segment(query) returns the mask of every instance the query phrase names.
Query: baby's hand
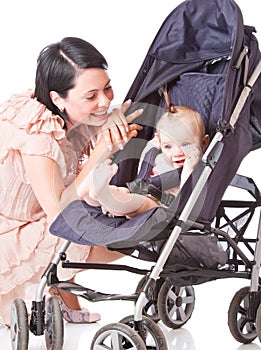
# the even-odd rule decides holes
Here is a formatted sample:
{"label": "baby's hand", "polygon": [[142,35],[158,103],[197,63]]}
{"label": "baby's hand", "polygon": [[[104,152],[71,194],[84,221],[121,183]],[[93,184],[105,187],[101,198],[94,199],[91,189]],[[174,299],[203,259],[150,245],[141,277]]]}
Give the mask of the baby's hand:
{"label": "baby's hand", "polygon": [[190,145],[189,145],[183,148],[183,151],[186,157],[182,171],[181,176],[181,186],[183,185],[194,169],[195,167],[198,163],[202,155],[202,153],[200,149],[194,144]]}

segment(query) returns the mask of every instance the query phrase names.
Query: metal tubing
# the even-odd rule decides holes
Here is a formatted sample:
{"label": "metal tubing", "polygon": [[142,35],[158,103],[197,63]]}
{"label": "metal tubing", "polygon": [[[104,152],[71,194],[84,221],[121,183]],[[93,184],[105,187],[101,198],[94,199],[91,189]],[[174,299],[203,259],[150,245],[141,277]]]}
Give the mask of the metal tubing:
{"label": "metal tubing", "polygon": [[[35,301],[37,302],[41,302],[43,300],[43,296],[44,290],[47,284],[47,281],[48,277],[45,273],[42,277],[40,282],[36,291],[35,297]],[[65,241],[61,246],[51,262],[52,263],[56,265],[61,261],[61,257],[63,253],[65,253],[71,243],[70,241]]]}
{"label": "metal tubing", "polygon": [[256,244],[254,258],[255,262],[252,268],[251,281],[250,291],[252,292],[256,292],[258,291],[259,283],[259,275],[261,259],[261,209],[260,211],[259,222],[257,236],[257,242]]}

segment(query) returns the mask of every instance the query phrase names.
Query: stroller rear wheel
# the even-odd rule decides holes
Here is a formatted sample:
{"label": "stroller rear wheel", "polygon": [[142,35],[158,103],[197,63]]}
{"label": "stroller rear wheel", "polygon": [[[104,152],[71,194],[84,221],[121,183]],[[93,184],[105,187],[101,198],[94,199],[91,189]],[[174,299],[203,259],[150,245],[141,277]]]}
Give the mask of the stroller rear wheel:
{"label": "stroller rear wheel", "polygon": [[113,323],[105,326],[98,330],[93,338],[90,350],[107,349],[116,350],[125,350],[129,349],[134,350],[146,350],[146,346],[142,339],[137,332],[126,324],[118,323]]}
{"label": "stroller rear wheel", "polygon": [[171,285],[166,282],[164,282],[160,290],[158,297],[158,307],[159,315],[163,323],[167,326],[173,329],[179,328],[185,324],[190,318],[194,309],[195,301],[195,295],[193,286],[187,286],[183,287]]}
{"label": "stroller rear wheel", "polygon": [[[144,306],[142,311],[143,315],[147,316],[155,322],[161,321],[158,313],[157,298],[158,293],[161,286],[163,282],[160,279],[156,281],[155,289],[154,287],[152,294]],[[144,286],[147,280],[147,276],[144,276],[139,282],[136,289],[136,293],[140,293],[140,292]]]}
{"label": "stroller rear wheel", "polygon": [[11,313],[10,332],[12,348],[14,350],[26,350],[28,349],[29,339],[29,334],[28,315],[26,306],[25,302],[21,299],[17,298],[18,299],[15,299],[11,307]]}
{"label": "stroller rear wheel", "polygon": [[60,307],[59,300],[55,297],[51,297],[47,300],[46,305],[46,321],[45,338],[47,350],[62,350],[63,346],[64,334],[64,328],[63,319]]}
{"label": "stroller rear wheel", "polygon": [[256,327],[254,321],[248,318],[248,311],[250,306],[249,303],[249,287],[243,287],[235,294],[230,304],[228,312],[228,325],[231,333],[236,340],[244,344],[251,343],[257,336]]}
{"label": "stroller rear wheel", "polygon": [[261,341],[261,304],[260,304],[257,310],[256,317],[256,330],[260,343]]}
{"label": "stroller rear wheel", "polygon": [[[146,336],[145,342],[146,346],[147,349],[156,350],[166,350],[168,349],[165,337],[162,331],[159,327],[153,320],[148,317],[144,316],[142,316],[143,325]],[[126,324],[132,328],[134,328],[134,316],[131,315],[126,317],[119,322],[125,324]]]}

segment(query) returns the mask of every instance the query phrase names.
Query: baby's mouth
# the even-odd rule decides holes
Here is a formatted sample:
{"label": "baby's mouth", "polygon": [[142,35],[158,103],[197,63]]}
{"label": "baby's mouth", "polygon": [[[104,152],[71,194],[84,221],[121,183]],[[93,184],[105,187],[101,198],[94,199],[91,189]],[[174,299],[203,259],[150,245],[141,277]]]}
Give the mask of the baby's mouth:
{"label": "baby's mouth", "polygon": [[176,166],[181,167],[184,165],[185,160],[183,159],[179,160],[175,160],[174,163]]}

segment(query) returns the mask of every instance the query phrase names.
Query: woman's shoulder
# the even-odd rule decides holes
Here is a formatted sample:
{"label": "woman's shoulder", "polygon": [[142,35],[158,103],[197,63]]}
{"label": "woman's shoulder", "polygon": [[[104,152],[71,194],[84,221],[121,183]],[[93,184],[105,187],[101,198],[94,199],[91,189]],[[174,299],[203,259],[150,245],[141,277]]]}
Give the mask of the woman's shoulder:
{"label": "woman's shoulder", "polygon": [[37,100],[34,96],[33,90],[28,90],[25,92],[20,94],[16,94],[12,95],[9,99],[0,106],[0,119],[2,122],[6,122],[10,123],[13,127],[17,129],[24,130],[28,135],[42,133],[51,134],[57,140],[62,139],[65,135],[65,131],[63,128],[64,122],[60,116],[55,115],[44,105]]}

